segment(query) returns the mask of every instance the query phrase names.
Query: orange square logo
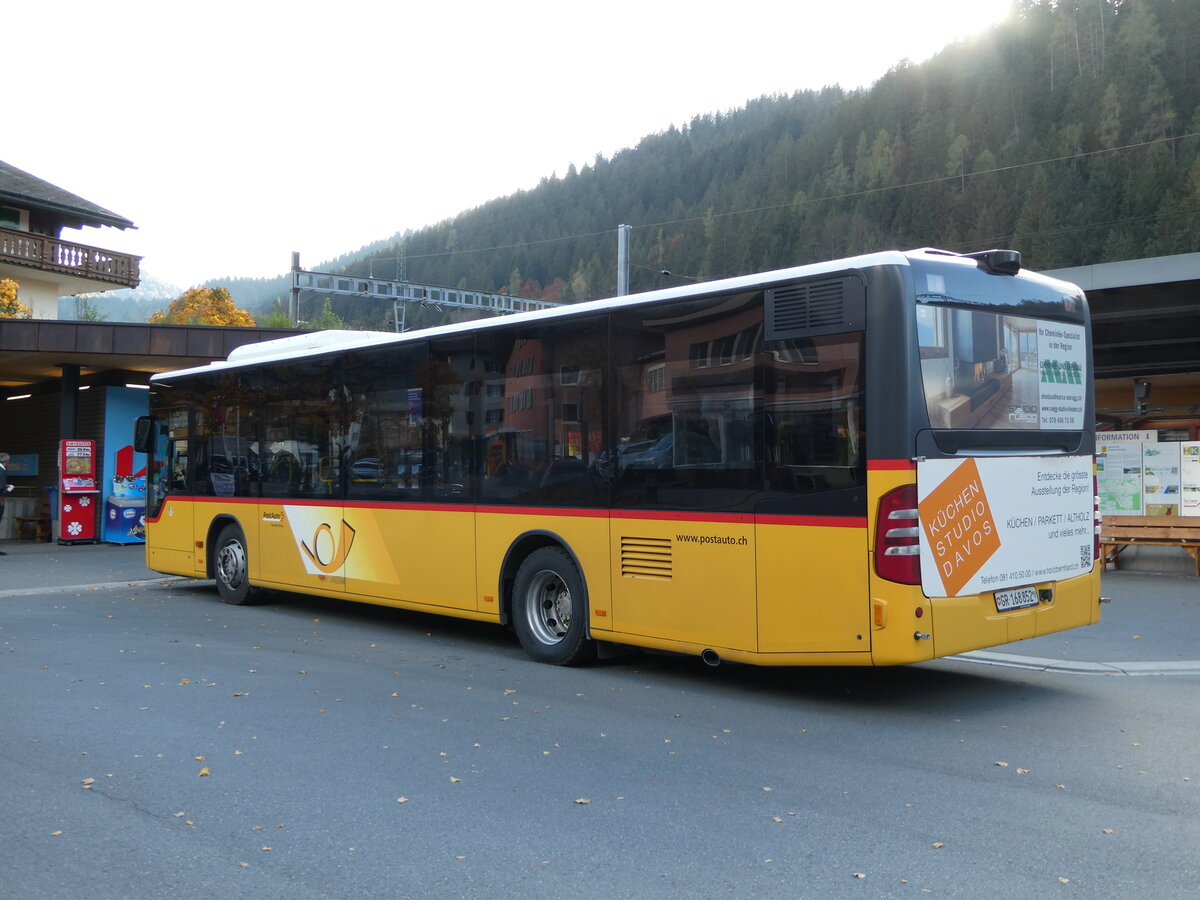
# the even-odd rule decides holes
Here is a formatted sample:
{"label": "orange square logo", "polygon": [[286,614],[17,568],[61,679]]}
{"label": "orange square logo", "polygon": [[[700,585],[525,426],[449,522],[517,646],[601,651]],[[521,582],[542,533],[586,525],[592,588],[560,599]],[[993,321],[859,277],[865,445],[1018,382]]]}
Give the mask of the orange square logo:
{"label": "orange square logo", "polygon": [[948,596],[955,596],[1001,546],[1000,538],[981,480],[975,459],[969,459],[959,466],[919,503],[919,519],[943,584]]}

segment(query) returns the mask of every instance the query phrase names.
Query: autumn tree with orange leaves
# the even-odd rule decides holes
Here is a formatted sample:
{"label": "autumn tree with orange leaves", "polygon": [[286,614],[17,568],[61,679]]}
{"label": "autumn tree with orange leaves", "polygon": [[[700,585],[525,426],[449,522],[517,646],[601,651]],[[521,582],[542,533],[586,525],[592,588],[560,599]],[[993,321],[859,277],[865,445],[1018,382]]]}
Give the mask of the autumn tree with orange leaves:
{"label": "autumn tree with orange leaves", "polygon": [[0,318],[29,318],[33,315],[30,308],[20,303],[17,298],[19,286],[14,280],[5,278],[0,280]]}
{"label": "autumn tree with orange leaves", "polygon": [[171,324],[252,327],[258,324],[249,312],[236,306],[227,289],[197,287],[189,290],[181,297],[171,303],[169,309],[157,311],[149,319],[150,324]]}

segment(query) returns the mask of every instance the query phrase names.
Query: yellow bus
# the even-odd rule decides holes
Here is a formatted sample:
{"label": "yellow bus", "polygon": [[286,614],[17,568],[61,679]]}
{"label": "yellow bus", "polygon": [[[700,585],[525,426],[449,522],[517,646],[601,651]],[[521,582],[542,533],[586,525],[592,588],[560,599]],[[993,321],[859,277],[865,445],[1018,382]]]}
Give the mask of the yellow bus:
{"label": "yellow bus", "polygon": [[532,658],[557,665],[589,662],[604,644],[630,645],[762,665],[887,665],[911,663],[1094,623],[1099,619],[1090,319],[1080,289],[1021,269],[1019,253],[1000,250],[963,255],[926,249],[884,252],[760,274],[406,333],[320,332],[238,348],[225,360],[152,378],[149,416],[138,422],[136,446],[148,455],[147,561],[155,571],[215,580],[222,600],[241,605],[263,590],[290,591],[508,624]]}

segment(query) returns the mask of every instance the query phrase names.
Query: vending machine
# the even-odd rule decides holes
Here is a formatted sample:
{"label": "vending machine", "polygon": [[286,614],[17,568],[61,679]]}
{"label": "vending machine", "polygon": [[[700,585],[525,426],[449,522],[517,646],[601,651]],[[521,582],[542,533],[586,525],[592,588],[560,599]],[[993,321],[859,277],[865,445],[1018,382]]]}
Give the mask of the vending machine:
{"label": "vending machine", "polygon": [[97,543],[96,528],[96,518],[99,494],[96,449],[96,442],[92,440],[61,440],[59,450],[58,530],[57,535],[59,543]]}

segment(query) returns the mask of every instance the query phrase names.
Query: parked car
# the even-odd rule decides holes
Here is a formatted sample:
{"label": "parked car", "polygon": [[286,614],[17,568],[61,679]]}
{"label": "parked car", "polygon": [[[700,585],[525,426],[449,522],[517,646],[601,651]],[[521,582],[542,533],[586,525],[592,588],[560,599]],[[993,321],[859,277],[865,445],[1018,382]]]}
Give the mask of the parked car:
{"label": "parked car", "polygon": [[664,435],[648,449],[630,460],[627,467],[633,469],[662,469],[680,465],[696,465],[720,462],[720,452],[708,437],[700,433],[689,431],[681,431],[682,438],[677,451],[675,431]]}

